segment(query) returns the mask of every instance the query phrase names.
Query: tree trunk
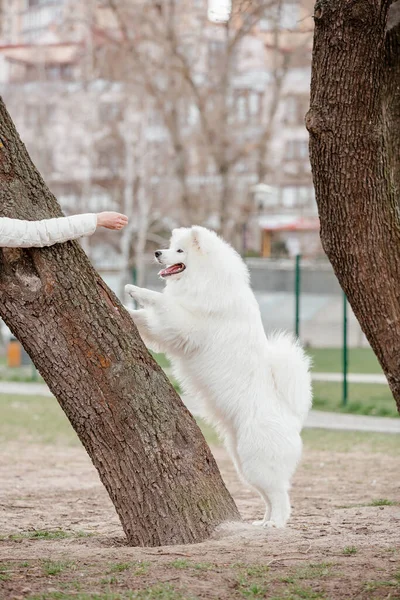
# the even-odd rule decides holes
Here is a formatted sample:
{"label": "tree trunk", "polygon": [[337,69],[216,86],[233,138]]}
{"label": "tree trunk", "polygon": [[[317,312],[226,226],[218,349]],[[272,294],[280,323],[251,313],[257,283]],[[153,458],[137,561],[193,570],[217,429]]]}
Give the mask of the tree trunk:
{"label": "tree trunk", "polygon": [[321,241],[341,285],[365,334],[381,364],[400,411],[400,222],[394,186],[391,180],[384,119],[385,61],[385,29],[389,1],[374,0],[349,2],[345,0],[322,0],[315,3],[315,26],[311,89],[311,105],[305,121],[310,134],[310,155],[321,225]]}
{"label": "tree trunk", "polygon": [[391,177],[395,190],[398,205],[400,206],[400,2],[398,1],[391,5],[389,13],[390,17],[390,28],[386,36],[386,62],[385,66],[386,82],[386,87],[384,97],[384,101],[385,131]]}
{"label": "tree trunk", "polygon": [[[195,422],[176,394],[163,373],[146,350],[130,317],[90,264],[78,243],[69,242],[44,249],[0,249],[0,315],[24,346],[65,412],[90,456],[114,504],[130,544],[150,546],[198,542],[208,537],[215,527],[223,521],[240,519],[237,510],[221,479],[217,466]],[[10,217],[36,219],[60,216],[60,208],[32,163],[0,99],[0,174],[1,188],[0,215]]]}

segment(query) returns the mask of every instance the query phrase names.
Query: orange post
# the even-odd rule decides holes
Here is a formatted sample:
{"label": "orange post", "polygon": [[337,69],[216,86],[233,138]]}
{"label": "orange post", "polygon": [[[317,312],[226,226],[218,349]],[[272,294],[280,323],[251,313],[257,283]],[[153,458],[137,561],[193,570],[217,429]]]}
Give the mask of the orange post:
{"label": "orange post", "polygon": [[8,345],[7,352],[7,361],[8,367],[19,367],[21,364],[21,346],[18,340],[10,340]]}

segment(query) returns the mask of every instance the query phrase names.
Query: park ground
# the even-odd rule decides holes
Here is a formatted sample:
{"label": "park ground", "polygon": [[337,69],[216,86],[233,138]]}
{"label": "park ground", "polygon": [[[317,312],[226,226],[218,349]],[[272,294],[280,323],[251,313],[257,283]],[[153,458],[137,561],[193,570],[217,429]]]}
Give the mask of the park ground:
{"label": "park ground", "polygon": [[244,520],[243,524],[229,526],[216,533],[212,539],[197,545],[155,548],[134,548],[127,546],[118,518],[95,470],[54,398],[0,396],[1,415],[0,430],[0,600],[49,600],[170,600],[266,598],[276,600],[326,599],[400,599],[400,487],[398,473],[400,436],[319,430],[304,430],[304,456],[293,482],[292,496],[293,514],[286,530],[264,530],[251,527],[251,521],[261,516],[263,507],[258,496],[239,481],[225,452],[212,432],[205,430],[223,477],[236,502]]}

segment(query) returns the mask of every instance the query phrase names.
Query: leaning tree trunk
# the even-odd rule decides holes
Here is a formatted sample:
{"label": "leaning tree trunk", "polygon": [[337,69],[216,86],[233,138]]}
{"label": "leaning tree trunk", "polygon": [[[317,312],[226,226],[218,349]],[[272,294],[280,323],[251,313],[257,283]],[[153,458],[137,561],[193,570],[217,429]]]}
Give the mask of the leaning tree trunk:
{"label": "leaning tree trunk", "polygon": [[[239,520],[238,512],[222,481],[216,464],[196,424],[160,369],[146,350],[130,317],[93,268],[77,243],[70,242],[41,250],[0,249],[0,315],[24,346],[65,412],[90,456],[114,504],[130,544],[150,546],[197,542],[206,538],[218,524],[226,520]],[[0,99],[0,215],[10,217],[34,219],[61,216],[60,208],[32,163],[3,104]]]}
{"label": "leaning tree trunk", "polygon": [[310,109],[306,117],[306,124],[310,134],[310,155],[320,219],[322,243],[359,322],[382,366],[399,409],[400,402],[400,221],[395,189],[391,178],[384,119],[385,63],[385,30],[389,0],[321,0],[316,3],[314,12],[315,24]]}

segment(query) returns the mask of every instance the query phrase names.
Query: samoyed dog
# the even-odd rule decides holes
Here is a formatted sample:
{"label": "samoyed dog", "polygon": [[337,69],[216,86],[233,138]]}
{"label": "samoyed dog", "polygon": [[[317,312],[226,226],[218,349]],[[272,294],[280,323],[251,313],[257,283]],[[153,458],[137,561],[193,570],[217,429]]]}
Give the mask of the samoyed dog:
{"label": "samoyed dog", "polygon": [[200,226],[173,230],[169,248],[155,251],[156,260],[164,267],[159,274],[167,283],[162,293],[127,284],[126,291],[142,308],[130,312],[146,345],[155,351],[164,352],[172,363],[174,375],[184,391],[183,400],[192,413],[207,419],[219,432],[240,476],[258,492],[267,504],[264,519],[253,523],[267,527],[284,527],[289,518],[291,510],[289,495],[290,482],[300,458],[302,449],[300,432],[311,405],[311,382],[308,359],[297,342],[284,332],[266,337],[263,327],[258,304],[250,287],[248,269],[236,251],[215,233]]}

